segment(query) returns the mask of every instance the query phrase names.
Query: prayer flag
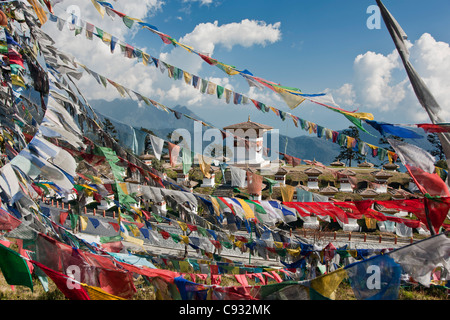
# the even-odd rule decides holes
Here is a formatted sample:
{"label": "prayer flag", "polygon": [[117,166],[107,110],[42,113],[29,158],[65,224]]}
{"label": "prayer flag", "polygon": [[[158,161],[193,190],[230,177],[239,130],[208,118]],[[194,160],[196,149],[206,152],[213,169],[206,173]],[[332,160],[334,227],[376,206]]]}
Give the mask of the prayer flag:
{"label": "prayer flag", "polygon": [[398,292],[400,284],[400,279],[402,268],[400,265],[395,262],[393,258],[387,255],[380,255],[367,259],[366,260],[349,265],[344,268],[347,272],[354,294],[358,300],[396,300],[398,297]]}
{"label": "prayer flag", "polygon": [[10,285],[20,285],[25,286],[29,288],[33,291],[33,285],[29,268],[25,260],[21,257],[19,253],[7,247],[0,243],[0,268],[6,281]]}
{"label": "prayer flag", "polygon": [[447,186],[441,178],[434,171],[434,166],[435,158],[426,151],[417,146],[401,141],[390,139],[388,141],[394,149],[403,165],[405,166],[421,192],[425,194],[428,193],[433,196],[443,196],[450,197],[450,193]]}
{"label": "prayer flag", "polygon": [[[377,4],[380,9],[381,15],[391,36],[400,56],[416,96],[418,98],[419,102],[426,111],[430,119],[433,124],[444,123],[442,116],[442,109],[424,82],[409,61],[409,51],[406,44],[407,35],[396,20],[386,8],[380,0],[376,0]],[[450,161],[450,133],[438,133],[438,136],[441,142],[443,150],[446,156],[446,160],[449,165]]]}

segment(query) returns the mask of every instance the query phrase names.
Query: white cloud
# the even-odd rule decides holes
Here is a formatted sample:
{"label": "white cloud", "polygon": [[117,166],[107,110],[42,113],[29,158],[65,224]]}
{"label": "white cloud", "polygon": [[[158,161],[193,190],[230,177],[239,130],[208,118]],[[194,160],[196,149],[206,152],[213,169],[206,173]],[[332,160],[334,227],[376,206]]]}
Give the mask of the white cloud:
{"label": "white cloud", "polygon": [[[339,88],[330,91],[339,105],[345,109],[358,108],[362,111],[372,112],[376,120],[394,123],[407,123],[430,122],[429,118],[425,111],[420,105],[414,93],[396,49],[392,53],[385,55],[369,51],[356,57],[354,61],[353,83],[346,83]],[[435,40],[430,34],[425,33],[412,44],[409,44],[410,56],[410,61],[440,105],[443,112],[442,117],[450,120],[450,76],[450,49],[449,44]]]}
{"label": "white cloud", "polygon": [[[218,45],[230,50],[237,45],[245,47],[260,45],[264,46],[270,43],[273,43],[281,39],[280,23],[268,24],[264,22],[245,19],[237,23],[236,22],[222,25],[219,25],[217,21],[213,23],[202,23],[197,25],[193,31],[180,38],[178,41],[183,44],[187,45],[204,54],[209,55],[215,58],[213,53]],[[190,73],[201,76],[201,71],[204,66],[214,71],[218,70],[207,65],[200,57],[181,48],[172,48],[170,52],[162,52],[159,57],[161,60],[174,65]],[[219,57],[218,60],[224,63],[233,63],[228,61],[222,61]],[[190,100],[191,105],[193,101],[197,102],[200,100]],[[177,103],[184,104],[182,100]]]}
{"label": "white cloud", "polygon": [[216,45],[221,45],[231,51],[233,46],[238,45],[245,47],[249,47],[255,45],[260,45],[264,46],[269,43],[277,42],[281,39],[280,22],[272,24],[268,24],[262,21],[244,19],[240,23],[235,22],[219,26],[218,21],[214,21],[214,23],[202,23],[197,25],[192,32],[180,39],[180,42],[194,46],[199,50],[212,54]]}
{"label": "white cloud", "polygon": [[[65,27],[60,32],[55,23],[48,21],[43,27],[43,31],[49,34],[55,41],[59,49],[74,56],[77,60],[93,70],[110,79],[150,97],[155,94],[155,79],[161,73],[154,67],[146,67],[141,63],[137,64],[135,59],[125,59],[118,44],[115,49],[114,54],[111,54],[109,45],[94,36],[94,40],[88,40],[85,35],[85,30],[80,34],[74,37],[74,32]],[[130,38],[135,30],[127,28],[118,17],[112,18],[105,14],[103,20],[90,1],[72,0],[58,4],[54,9],[57,16],[64,19],[68,19],[69,15],[66,11],[67,7],[79,12],[81,20],[89,22],[122,40]],[[97,83],[94,78],[85,73],[78,84],[85,94],[87,99],[104,99],[110,101],[121,96],[114,88],[108,85],[107,89]],[[143,19],[160,11],[164,2],[157,0],[148,0],[128,3],[126,8],[120,8],[120,3],[113,4],[117,10],[138,18]],[[142,50],[147,51],[141,47]]]}
{"label": "white cloud", "polygon": [[213,3],[213,0],[183,0],[184,3],[190,3],[199,2],[201,6],[205,5],[209,5]]}
{"label": "white cloud", "polygon": [[[114,54],[110,53],[109,44],[103,44],[99,39],[87,40],[84,32],[76,37],[66,28],[62,31],[57,30],[55,23],[49,22],[44,26],[44,30],[56,41],[56,46],[64,52],[70,53],[87,66],[97,72],[125,86],[162,103],[173,104],[195,105],[204,102],[207,98],[197,90],[187,85],[182,81],[174,81],[167,76],[167,71],[163,74],[153,66],[145,68],[142,63],[137,64],[135,59],[125,59],[117,46]],[[219,25],[217,21],[213,23],[203,23],[196,26],[193,31],[180,38],[180,42],[192,46],[196,49],[212,54],[217,46],[221,46],[229,50],[234,46],[238,45],[246,47],[257,45],[263,46],[277,41],[281,38],[280,23],[271,24],[246,19],[241,22]],[[130,31],[117,16],[114,20],[106,14],[103,19],[89,1],[71,0],[55,6],[55,14],[65,19],[69,16],[66,12],[66,8],[72,6],[78,7],[82,19],[88,21],[121,39],[126,40],[133,36],[134,28]],[[166,62],[193,74],[200,75],[199,72],[206,63],[199,57],[184,50],[180,47],[172,48],[166,46],[170,51],[161,53],[159,58]],[[131,16],[142,19],[157,13],[162,10],[164,2],[157,0],[148,0],[128,3],[121,9],[121,2],[114,3],[114,8]],[[116,90],[109,86],[106,90],[87,74],[79,82],[80,88],[84,89],[87,99],[104,99],[109,101],[120,97]],[[211,78],[210,81],[234,89],[230,79],[224,74],[223,78]],[[208,72],[215,69],[208,66]]]}

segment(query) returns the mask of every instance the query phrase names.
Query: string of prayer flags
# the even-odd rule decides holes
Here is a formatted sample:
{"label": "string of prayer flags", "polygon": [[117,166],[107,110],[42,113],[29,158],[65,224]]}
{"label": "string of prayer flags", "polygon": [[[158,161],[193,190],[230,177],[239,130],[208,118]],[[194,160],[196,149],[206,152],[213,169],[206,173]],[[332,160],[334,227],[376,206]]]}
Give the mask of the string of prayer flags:
{"label": "string of prayer flags", "polygon": [[302,159],[301,159],[288,155],[284,153],[279,152],[279,154],[283,155],[285,160],[287,164],[289,164],[293,167],[297,166],[301,164]]}
{"label": "string of prayer flags", "polygon": [[[2,167],[2,190],[9,195],[4,202],[9,211],[17,217],[29,219],[28,208],[39,217],[33,226],[33,244],[37,248],[35,258],[62,290],[68,290],[67,283],[73,285],[77,291],[63,293],[70,299],[90,299],[99,294],[104,298],[131,298],[136,292],[133,275],[140,274],[155,285],[158,297],[178,299],[237,298],[249,299],[272,298],[288,298],[331,299],[336,288],[345,275],[349,276],[353,290],[358,299],[390,299],[398,296],[399,266],[414,278],[426,283],[436,265],[441,263],[448,269],[446,254],[449,241],[446,234],[431,238],[393,252],[369,249],[356,249],[336,248],[330,244],[321,249],[290,238],[279,230],[258,224],[260,216],[265,221],[283,222],[291,222],[297,220],[297,214],[302,217],[313,214],[324,218],[329,216],[344,221],[348,217],[392,221],[416,228],[422,225],[420,221],[381,214],[370,206],[379,202],[294,203],[290,206],[278,201],[255,201],[233,198],[217,197],[211,200],[185,192],[154,187],[156,191],[124,182],[120,175],[111,183],[95,186],[83,183],[73,183],[79,193],[89,194],[99,192],[98,200],[107,196],[99,191],[104,189],[111,193],[115,191],[135,200],[135,190],[144,192],[147,200],[153,201],[153,197],[174,197],[176,203],[195,202],[197,208],[197,198],[217,217],[228,207],[238,223],[244,223],[249,232],[255,231],[256,239],[236,234],[230,234],[211,222],[201,227],[151,213],[155,220],[172,223],[184,232],[195,229],[202,238],[183,235],[163,230],[164,225],[156,226],[145,220],[139,207],[123,206],[126,211],[122,213],[121,201],[113,203],[119,206],[119,220],[112,225],[90,217],[63,213],[55,217],[42,207],[36,206],[32,199],[39,199],[27,181],[27,173],[22,174],[7,165]],[[181,245],[191,244],[210,260],[202,265],[186,259],[160,259],[190,276],[193,281],[188,282],[180,272],[152,268],[147,265],[134,264],[123,256],[107,254],[102,250],[126,251],[127,242],[142,245],[145,241],[136,237],[142,233],[144,239],[144,225],[152,232],[160,232],[161,236]],[[290,268],[276,269],[261,266],[253,277],[264,280],[264,285],[247,286],[248,282],[245,274],[251,266],[234,263],[221,255],[219,251],[234,248],[250,254],[257,252],[264,257],[277,257]],[[117,228],[118,237],[102,237],[99,248],[76,236],[57,223],[65,220],[69,216],[73,230],[80,221],[80,234],[92,225],[95,233],[102,226]],[[411,199],[393,202],[392,206],[402,209],[409,208],[419,216],[426,207],[427,202],[433,200],[437,206],[436,210],[448,212],[448,197],[439,198],[428,196],[424,199]],[[30,146],[32,151],[45,159],[54,159],[68,172],[74,169],[71,162],[65,162],[54,147],[36,139]],[[240,286],[206,286],[196,282],[195,268],[214,274],[213,284],[223,275],[228,274],[239,282]],[[112,142],[114,149],[95,150],[101,154],[110,162],[111,170],[122,171],[124,163],[131,167],[132,158],[126,159],[116,156],[124,150]],[[306,267],[313,257],[321,259],[304,281],[280,281],[277,271],[295,277],[298,271],[305,275]],[[361,264],[349,264],[341,271],[333,264],[329,273],[322,262],[332,263],[339,254],[359,259]],[[301,126],[325,138],[341,140],[318,125],[297,120]],[[69,277],[67,266],[77,266],[80,270],[80,283]],[[66,125],[73,117],[68,113],[61,113],[69,105],[61,105],[56,118],[62,118]],[[48,182],[36,184],[59,192],[58,183]],[[234,103],[243,103],[243,98],[227,93],[228,100]],[[364,146],[350,139],[349,147],[362,152]],[[366,264],[372,255],[382,253],[393,260],[382,257],[373,258],[372,264]],[[135,48],[124,48],[128,56],[137,56]],[[180,76],[176,68],[169,68],[172,77]],[[199,86],[208,93],[208,85],[200,80]],[[284,120],[289,115],[270,109]],[[108,40],[110,36],[97,29],[97,34]],[[105,12],[116,14],[111,7],[105,6]],[[17,146],[16,136],[11,136],[12,145]],[[88,145],[80,131],[78,138]],[[130,24],[140,22],[127,17]],[[60,69],[62,73],[73,72],[65,69]],[[85,115],[85,109],[80,109],[80,114]],[[252,181],[247,181],[247,187],[251,187]],[[28,225],[19,225],[29,231]],[[215,247],[219,253],[210,253]],[[0,261],[3,270],[5,258]],[[24,259],[18,263],[23,268]],[[344,136],[342,143],[349,143]],[[393,154],[385,153],[393,160]],[[35,269],[43,270],[35,263]],[[167,41],[176,41],[167,36]],[[2,256],[5,249],[0,247]],[[6,260],[17,258],[13,255]],[[11,152],[14,157],[19,152]],[[20,252],[24,249],[19,244]]]}
{"label": "string of prayer flags", "polygon": [[[168,44],[179,45],[184,48],[189,52],[198,55],[199,57],[210,65],[217,66],[228,74],[230,75],[239,74],[247,79],[252,79],[254,83],[260,83],[264,87],[266,87],[278,93],[291,109],[294,109],[306,99],[315,103],[326,107],[329,109],[342,114],[348,119],[362,130],[367,132],[361,123],[361,120],[373,120],[373,115],[369,113],[356,112],[344,110],[339,107],[331,106],[325,102],[333,101],[333,99],[317,99],[326,95],[324,93],[318,94],[303,94],[299,89],[282,86],[273,82],[265,80],[255,76],[247,70],[240,71],[233,67],[217,61],[217,60],[210,57],[197,51],[191,47],[181,44],[171,37],[148,26],[147,29],[160,36],[164,43]],[[111,4],[107,2],[100,2],[92,0],[106,7],[112,8]],[[238,94],[233,96],[235,97],[234,103],[238,105],[238,100],[242,97]],[[204,86],[203,92],[206,92],[206,86]],[[227,99],[228,104],[229,99]]]}

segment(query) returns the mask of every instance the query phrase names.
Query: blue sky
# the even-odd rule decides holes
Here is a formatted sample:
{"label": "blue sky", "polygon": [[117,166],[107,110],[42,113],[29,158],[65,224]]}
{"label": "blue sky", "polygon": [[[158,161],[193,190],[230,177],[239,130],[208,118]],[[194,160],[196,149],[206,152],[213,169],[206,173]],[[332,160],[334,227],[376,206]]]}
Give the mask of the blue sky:
{"label": "blue sky", "polygon": [[[366,11],[375,1],[350,0],[292,1],[261,1],[167,0],[125,1],[110,1],[115,9],[148,22],[179,41],[211,53],[213,58],[241,69],[248,69],[256,76],[288,86],[300,88],[305,93],[329,92],[341,108],[372,113],[377,121],[393,123],[414,123],[429,122],[412,92],[390,36],[382,20],[380,29],[367,29],[366,22],[370,15]],[[175,82],[151,67],[129,61],[118,54],[111,55],[102,41],[88,41],[56,29],[55,24],[48,24],[44,30],[52,35],[61,49],[69,51],[83,63],[111,79],[169,106],[185,105],[207,121],[217,126],[245,121],[250,114],[253,120],[280,128],[282,134],[297,135],[306,133],[294,127],[293,123],[283,122],[272,113],[263,115],[251,105],[243,106],[228,105],[222,100],[206,97],[180,81]],[[65,0],[55,5],[55,13],[64,18],[66,8],[74,4],[81,8],[80,18],[89,21],[135,46],[162,60],[272,106],[334,130],[342,129],[352,125],[343,116],[307,101],[291,111],[281,99],[269,90],[249,90],[248,84],[239,76],[228,76],[217,68],[207,65],[197,56],[188,53],[181,48],[163,44],[159,37],[147,30],[127,29],[120,19],[101,18],[89,0]],[[450,48],[450,2],[443,0],[387,0],[383,2],[407,33],[411,44],[411,61],[423,77],[443,109],[450,110]],[[121,97],[114,93],[95,86],[93,80],[83,79],[79,87],[87,89],[87,98],[108,100]]]}

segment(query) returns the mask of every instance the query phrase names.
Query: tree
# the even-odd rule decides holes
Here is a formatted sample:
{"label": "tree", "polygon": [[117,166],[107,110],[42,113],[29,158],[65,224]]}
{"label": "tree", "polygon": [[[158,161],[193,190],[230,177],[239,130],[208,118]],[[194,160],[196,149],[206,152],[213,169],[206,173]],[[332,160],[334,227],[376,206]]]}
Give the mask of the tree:
{"label": "tree", "polygon": [[445,155],[442,148],[442,145],[439,138],[436,133],[432,133],[427,135],[427,139],[430,143],[432,148],[431,150],[428,150],[432,156],[437,157],[438,160],[446,160]]}
{"label": "tree", "polygon": [[152,148],[150,137],[149,135],[151,135],[156,136],[153,131],[142,127],[141,126],[140,130],[145,132],[147,133],[144,144],[144,153],[148,153]]}
{"label": "tree", "polygon": [[111,121],[107,118],[104,118],[106,119],[102,122],[104,131],[110,135],[117,143],[119,140],[117,137],[117,131]]}
{"label": "tree", "polygon": [[[338,161],[344,160],[350,168],[352,164],[352,160],[356,160],[358,164],[365,160],[365,156],[360,154],[358,151],[355,151],[351,148],[347,148],[347,144],[340,146],[340,151],[339,155],[335,157],[335,160]],[[358,140],[359,138],[359,132],[357,127],[355,126],[349,126],[349,128],[342,131],[342,134],[349,136]]]}
{"label": "tree", "polygon": [[[390,151],[395,152],[395,151],[391,145],[389,144],[388,139],[402,141],[404,141],[404,139],[398,136],[393,135],[389,135],[386,137],[384,136],[379,139],[379,143],[381,146],[382,144],[384,148]],[[400,162],[400,159],[397,159],[396,162]],[[388,162],[390,160],[385,160],[385,162]]]}

